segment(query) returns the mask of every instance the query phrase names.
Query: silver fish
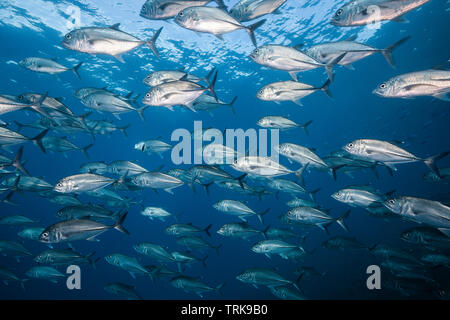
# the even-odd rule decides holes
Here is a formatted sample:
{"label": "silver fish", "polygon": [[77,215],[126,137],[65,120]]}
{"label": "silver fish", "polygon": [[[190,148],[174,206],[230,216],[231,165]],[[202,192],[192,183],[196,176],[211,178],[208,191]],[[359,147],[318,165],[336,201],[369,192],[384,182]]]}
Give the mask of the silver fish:
{"label": "silver fish", "polygon": [[83,62],[78,63],[77,65],[71,68],[65,67],[67,66],[62,65],[54,60],[44,58],[36,57],[29,57],[19,61],[19,65],[23,67],[32,71],[43,73],[47,73],[52,75],[62,73],[70,70],[74,72],[77,77],[81,79],[80,74],[79,76],[78,70],[81,66]]}
{"label": "silver fish", "polygon": [[62,42],[62,44],[65,48],[81,52],[93,54],[107,54],[113,56],[121,62],[124,62],[121,56],[122,54],[142,45],[145,44],[149,47],[158,58],[159,56],[158,50],[156,48],[155,43],[162,29],[162,27],[147,41],[143,41],[125,32],[119,30],[120,23],[107,27],[91,27],[76,29],[66,34]]}
{"label": "silver fish", "polygon": [[241,0],[233,6],[229,11],[229,12],[237,21],[244,22],[252,20],[258,18],[267,14],[276,13],[279,7],[283,5],[287,0]]}

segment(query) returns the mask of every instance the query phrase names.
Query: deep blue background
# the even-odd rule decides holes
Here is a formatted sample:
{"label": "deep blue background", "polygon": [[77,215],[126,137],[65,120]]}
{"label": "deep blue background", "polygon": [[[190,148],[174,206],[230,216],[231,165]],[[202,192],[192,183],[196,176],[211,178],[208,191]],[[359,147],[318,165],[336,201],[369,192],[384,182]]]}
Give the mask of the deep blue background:
{"label": "deep blue background", "polygon": [[[164,164],[164,170],[174,167],[167,152],[163,160],[134,150],[135,142],[160,136],[169,142],[171,132],[177,128],[193,129],[193,120],[203,120],[203,128],[256,128],[256,121],[265,115],[284,115],[299,123],[313,120],[308,137],[299,129],[280,133],[280,140],[316,148],[319,155],[324,156],[356,138],[406,141],[405,148],[416,155],[423,157],[449,150],[448,103],[431,98],[405,100],[380,98],[370,93],[379,83],[397,74],[426,69],[445,62],[449,56],[448,2],[434,0],[406,16],[410,23],[383,23],[380,29],[366,32],[367,28],[337,28],[328,24],[330,17],[344,1],[303,1],[299,4],[289,0],[274,21],[270,16],[266,25],[256,32],[259,43],[303,43],[308,46],[321,42],[343,39],[355,34],[369,45],[383,49],[408,34],[412,38],[395,51],[396,69],[392,69],[379,53],[354,64],[355,72],[339,67],[330,89],[334,98],[330,99],[320,92],[303,99],[304,108],[289,102],[278,105],[256,99],[255,94],[261,86],[271,82],[290,79],[288,73],[261,68],[247,57],[251,50],[250,41],[243,30],[226,36],[223,43],[209,35],[196,36],[193,32],[188,39],[178,40],[180,28],[172,23],[145,20],[137,16],[143,1],[130,1],[121,20],[121,5],[116,8],[114,17],[108,17],[104,10],[96,9],[96,1],[77,3],[83,10],[83,17],[91,16],[94,23],[101,25],[121,22],[124,30],[136,34],[133,25],[139,25],[139,33],[148,38],[160,25],[165,27],[157,45],[161,51],[161,60],[157,60],[145,46],[124,55],[125,65],[107,56],[96,57],[56,47],[65,33],[46,24],[53,19],[55,12],[46,17],[44,8],[19,9],[20,4],[9,1],[0,1],[1,14],[11,18],[0,21],[0,94],[48,91],[51,97],[65,97],[64,103],[79,115],[87,110],[72,95],[79,87],[108,87],[124,92],[133,91],[143,96],[148,89],[141,81],[151,70],[184,68],[198,75],[204,75],[212,65],[218,67],[219,77],[216,86],[219,97],[227,102],[237,94],[236,116],[227,108],[214,111],[214,116],[176,108],[174,113],[162,108],[150,107],[145,111],[146,121],[142,122],[135,113],[123,115],[121,122],[110,116],[95,113],[92,117],[98,119],[108,118],[122,125],[130,123],[128,138],[117,132],[109,136],[97,136],[94,147],[89,151],[92,161],[131,160],[150,170]],[[299,264],[274,256],[272,261],[251,251],[252,242],[222,237],[215,232],[222,224],[237,221],[212,209],[212,204],[226,198],[246,201],[256,211],[272,208],[266,218],[266,224],[278,225],[277,217],[287,211],[288,195],[265,197],[262,201],[212,187],[209,198],[199,187],[195,195],[186,185],[174,190],[175,195],[145,191],[134,194],[147,206],[160,206],[174,213],[182,213],[182,221],[202,226],[213,223],[211,243],[223,245],[219,257],[211,250],[206,270],[199,263],[186,271],[189,276],[203,276],[203,281],[213,286],[226,281],[222,298],[214,293],[206,294],[206,298],[243,299],[273,299],[267,288],[256,289],[235,279],[237,274],[249,267],[275,267],[288,279],[295,279],[293,272]],[[365,251],[329,251],[319,246],[328,236],[319,229],[307,230],[306,248],[317,250],[305,259],[305,264],[327,272],[325,278],[306,278],[301,281],[306,297],[317,299],[358,298],[392,298],[400,296],[388,291],[370,292],[365,288],[366,266],[381,262]],[[90,265],[82,267],[82,291],[68,291],[63,281],[57,285],[39,280],[29,280],[23,292],[15,282],[7,286],[0,284],[0,298],[64,298],[115,299],[102,288],[108,282],[118,281],[135,285],[139,293],[146,299],[193,299],[198,297],[173,288],[165,279],[152,284],[150,279],[143,277],[134,280],[125,272],[110,265],[102,258],[95,271]],[[393,177],[380,167],[378,181],[371,172],[356,172],[354,179],[339,173],[336,183],[327,173],[313,171],[304,176],[309,189],[322,188],[317,195],[318,202],[335,216],[342,214],[348,207],[330,198],[330,194],[350,184],[371,184],[382,191],[397,190],[398,194],[432,198],[450,191],[448,185],[427,183],[421,178],[428,170],[423,163],[399,165]],[[173,221],[150,221],[139,214],[140,207],[131,207],[125,226],[132,234],[128,237],[115,231],[109,231],[100,236],[101,242],[77,242],[74,247],[85,254],[95,250],[99,258],[115,252],[138,256],[131,246],[143,240],[168,245],[172,250],[181,250],[174,238],[164,233],[164,228]],[[353,209],[347,223],[352,235],[367,246],[382,242],[394,246],[410,248],[398,238],[401,231],[414,225],[407,222],[381,220],[368,217],[363,209]],[[62,177],[77,173],[80,165],[87,161],[81,152],[70,152],[68,160],[61,154],[42,154],[37,147],[27,143],[24,153],[27,168],[31,174],[53,183]],[[19,206],[0,205],[0,215],[22,214],[36,220],[43,226],[56,222],[55,213],[60,207],[29,192],[13,196]],[[7,61],[18,61],[29,56],[58,57],[59,62],[70,65],[82,60],[81,81],[70,72],[56,76],[36,74]],[[0,256],[0,264],[7,266],[22,276],[33,264],[32,258],[24,258],[19,265],[13,258]],[[322,69],[301,74],[301,80],[318,86],[327,78]],[[32,122],[36,115],[17,112],[1,117],[5,121]],[[21,229],[0,226],[0,239],[17,239],[16,233]],[[92,141],[88,134],[80,134],[69,138],[82,147]],[[25,241],[24,245],[36,255],[47,247],[42,244]],[[194,49],[196,44],[213,43],[210,51]],[[40,31],[12,22],[26,19]],[[332,235],[345,233],[335,225],[330,228]],[[52,8],[54,4],[64,7],[67,2],[42,2]],[[143,264],[155,263],[148,258],[137,256]],[[282,163],[293,170],[298,168],[281,158]],[[257,228],[262,228],[258,221],[251,219],[250,224]],[[25,134],[32,136],[37,132],[29,129]],[[438,165],[444,166],[450,163],[447,158]]]}

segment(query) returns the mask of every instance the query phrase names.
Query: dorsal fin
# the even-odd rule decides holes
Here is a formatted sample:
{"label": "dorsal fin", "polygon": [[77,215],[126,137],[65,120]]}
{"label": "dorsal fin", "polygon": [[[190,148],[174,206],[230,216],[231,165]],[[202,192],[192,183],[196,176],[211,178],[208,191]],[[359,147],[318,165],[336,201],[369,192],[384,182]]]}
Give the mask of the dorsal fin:
{"label": "dorsal fin", "polygon": [[353,35],[349,37],[345,39],[343,40],[345,41],[355,41],[357,37],[357,35]]}
{"label": "dorsal fin", "polygon": [[118,30],[119,30],[120,23],[115,23],[117,24],[114,24],[108,27],[111,29]]}

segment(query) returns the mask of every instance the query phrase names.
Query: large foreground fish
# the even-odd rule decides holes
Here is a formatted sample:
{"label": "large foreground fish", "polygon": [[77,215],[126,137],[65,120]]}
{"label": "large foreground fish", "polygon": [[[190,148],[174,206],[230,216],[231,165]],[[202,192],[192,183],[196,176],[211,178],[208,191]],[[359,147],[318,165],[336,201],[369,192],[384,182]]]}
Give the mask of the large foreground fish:
{"label": "large foreground fish", "polygon": [[450,207],[446,206],[439,202],[430,200],[413,197],[400,197],[387,200],[383,203],[387,208],[393,212],[402,216],[407,219],[420,223],[426,224],[437,228],[449,237],[450,237]]}
{"label": "large foreground fish", "polygon": [[450,71],[430,69],[429,70],[414,72],[396,76],[381,84],[373,92],[374,94],[388,98],[408,98],[420,96],[431,96],[446,101],[450,101],[450,99],[447,95],[450,91]]}
{"label": "large foreground fish", "polygon": [[238,30],[243,29],[247,31],[255,47],[257,47],[254,31],[263,24],[266,20],[261,20],[251,25],[247,26],[243,25],[224,10],[219,8],[202,6],[190,7],[183,10],[178,13],[174,21],[181,26],[188,29],[199,32],[210,33],[221,39],[223,34],[229,33]]}
{"label": "large foreground fish", "polygon": [[426,3],[431,0],[352,0],[337,10],[335,14],[331,20],[331,24],[342,27],[349,26],[358,26],[365,25],[376,22],[390,20],[399,22],[403,21],[402,16],[408,12]]}
{"label": "large foreground fish", "polygon": [[162,27],[156,31],[152,38],[147,41],[143,41],[123,31],[119,30],[119,23],[108,27],[88,27],[74,30],[66,34],[61,44],[66,48],[77,51],[93,54],[105,54],[113,56],[121,62],[124,62],[121,56],[122,54],[142,45],[145,44],[150,47],[154,54],[159,57],[158,51],[155,45],[155,43],[162,29]]}

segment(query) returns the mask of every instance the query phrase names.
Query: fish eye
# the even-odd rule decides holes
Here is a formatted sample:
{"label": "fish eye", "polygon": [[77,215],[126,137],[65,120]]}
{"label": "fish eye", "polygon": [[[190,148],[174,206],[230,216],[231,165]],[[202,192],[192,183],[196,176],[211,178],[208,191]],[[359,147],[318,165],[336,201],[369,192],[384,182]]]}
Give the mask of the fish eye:
{"label": "fish eye", "polygon": [[395,200],[394,199],[390,199],[392,200],[389,200],[390,205],[391,204],[395,204]]}
{"label": "fish eye", "polygon": [[148,94],[147,92],[146,97],[149,98],[150,96],[149,92]]}
{"label": "fish eye", "polygon": [[380,84],[379,88],[383,89],[387,87],[386,83],[381,83],[383,84]]}
{"label": "fish eye", "polygon": [[181,18],[184,14],[181,10],[178,14]]}
{"label": "fish eye", "polygon": [[340,16],[343,12],[343,9],[339,9],[336,13],[336,16]]}
{"label": "fish eye", "polygon": [[259,94],[263,94],[263,90],[261,90],[260,89]]}
{"label": "fish eye", "polygon": [[348,145],[349,147],[353,147],[355,145],[353,143],[349,143]]}
{"label": "fish eye", "polygon": [[71,39],[71,35],[69,34],[68,34],[64,37],[67,39]]}
{"label": "fish eye", "polygon": [[259,49],[255,49],[254,52],[256,54],[260,53],[259,52]]}

